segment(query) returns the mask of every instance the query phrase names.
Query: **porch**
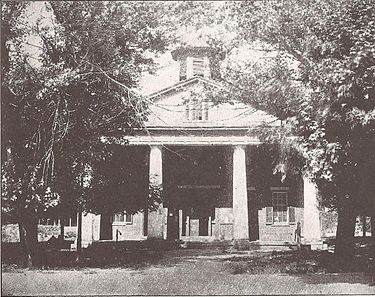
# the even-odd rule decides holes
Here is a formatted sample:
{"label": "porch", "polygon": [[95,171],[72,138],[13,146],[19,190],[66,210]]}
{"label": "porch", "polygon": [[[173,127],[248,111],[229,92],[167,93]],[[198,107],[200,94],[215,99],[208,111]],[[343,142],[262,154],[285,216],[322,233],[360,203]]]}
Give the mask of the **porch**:
{"label": "porch", "polygon": [[[135,214],[129,222],[114,222],[112,226],[112,238],[119,241],[128,240],[162,239],[167,240],[182,240],[186,242],[206,242],[240,240],[245,240],[267,242],[294,242],[294,233],[297,222],[301,222],[303,235],[308,239],[320,238],[319,219],[319,214],[316,207],[316,191],[307,178],[298,177],[283,184],[278,177],[272,176],[272,170],[268,169],[262,188],[258,187],[259,171],[261,159],[266,159],[259,154],[259,148],[255,145],[240,146],[222,145],[200,145],[189,142],[189,145],[169,146],[150,146],[147,165],[150,181],[163,186],[163,202],[156,211]],[[304,226],[306,214],[309,214],[309,222],[315,222]]]}

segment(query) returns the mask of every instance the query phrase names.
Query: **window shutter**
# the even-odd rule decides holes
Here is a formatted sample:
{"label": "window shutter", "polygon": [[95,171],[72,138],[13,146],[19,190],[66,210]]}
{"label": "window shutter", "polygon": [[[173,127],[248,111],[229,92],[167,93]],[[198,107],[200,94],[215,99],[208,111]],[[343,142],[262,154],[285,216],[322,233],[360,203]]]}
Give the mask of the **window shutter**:
{"label": "window shutter", "polygon": [[187,63],[186,59],[182,59],[181,61],[180,59],[180,81],[182,81],[186,79],[187,77]]}
{"label": "window shutter", "polygon": [[188,122],[190,119],[190,110],[189,103],[190,102],[186,103],[185,112],[185,118]]}
{"label": "window shutter", "polygon": [[273,207],[266,207],[266,224],[273,224]]}
{"label": "window shutter", "polygon": [[296,223],[295,214],[295,207],[289,207],[289,224],[294,224]]}
{"label": "window shutter", "polygon": [[209,104],[209,102],[205,102],[204,108],[205,116],[205,120],[208,120]]}

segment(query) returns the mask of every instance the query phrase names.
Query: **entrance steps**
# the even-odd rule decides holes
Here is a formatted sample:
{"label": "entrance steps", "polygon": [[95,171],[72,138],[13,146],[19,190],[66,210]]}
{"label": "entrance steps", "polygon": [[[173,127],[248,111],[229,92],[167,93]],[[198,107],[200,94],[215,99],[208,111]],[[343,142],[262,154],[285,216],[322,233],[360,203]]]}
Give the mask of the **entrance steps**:
{"label": "entrance steps", "polygon": [[250,241],[244,240],[237,241],[231,240],[226,240],[224,241],[186,241],[181,245],[183,248],[194,249],[204,249],[219,248],[228,250],[241,250],[245,251],[248,250],[271,251],[278,250],[276,251],[289,250],[297,250],[297,244],[293,242],[282,242],[278,241],[272,242]]}
{"label": "entrance steps", "polygon": [[181,247],[189,249],[203,249],[222,248],[227,248],[232,246],[232,245],[231,241],[185,241],[181,246]]}

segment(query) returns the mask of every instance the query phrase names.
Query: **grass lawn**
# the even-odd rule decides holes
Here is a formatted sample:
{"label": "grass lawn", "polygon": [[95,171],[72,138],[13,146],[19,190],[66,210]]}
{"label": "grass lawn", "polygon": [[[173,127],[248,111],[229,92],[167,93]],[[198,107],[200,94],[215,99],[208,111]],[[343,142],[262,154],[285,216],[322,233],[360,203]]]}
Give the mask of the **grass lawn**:
{"label": "grass lawn", "polygon": [[176,249],[165,251],[135,251],[128,253],[121,251],[106,254],[103,260],[103,256],[86,258],[79,264],[70,263],[70,265],[29,269],[22,269],[14,265],[3,265],[2,289],[4,295],[49,295],[53,294],[72,295],[118,294],[127,295],[221,295],[286,294],[375,294],[375,288],[372,284],[371,276],[367,272],[363,265],[364,257],[360,256],[355,259],[350,272],[333,272],[332,254],[327,252],[302,252],[292,251],[280,252],[238,251],[219,249]]}

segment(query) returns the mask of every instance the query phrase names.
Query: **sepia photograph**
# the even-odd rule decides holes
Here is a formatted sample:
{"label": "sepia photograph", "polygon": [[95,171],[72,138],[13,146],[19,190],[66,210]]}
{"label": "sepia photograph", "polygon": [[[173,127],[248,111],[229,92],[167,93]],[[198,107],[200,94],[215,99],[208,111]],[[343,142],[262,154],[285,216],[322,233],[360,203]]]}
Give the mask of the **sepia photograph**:
{"label": "sepia photograph", "polygon": [[241,1],[8,1],[1,4],[1,296],[144,296],[375,295],[375,2],[371,0],[255,0]]}

